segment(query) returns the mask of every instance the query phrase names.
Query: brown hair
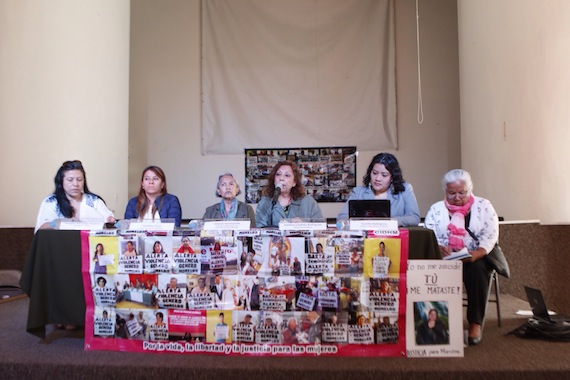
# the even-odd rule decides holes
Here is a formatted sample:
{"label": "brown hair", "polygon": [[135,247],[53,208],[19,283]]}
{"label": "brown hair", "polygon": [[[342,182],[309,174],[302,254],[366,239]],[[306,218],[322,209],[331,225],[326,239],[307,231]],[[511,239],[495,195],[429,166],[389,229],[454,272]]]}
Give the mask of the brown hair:
{"label": "brown hair", "polygon": [[[136,210],[140,218],[144,216],[149,207],[151,207],[152,212],[153,216],[157,210],[156,206],[153,201],[151,206],[150,201],[141,185],[137,199]],[[144,179],[145,174],[147,171],[151,171],[157,175],[162,181],[164,185],[160,193],[161,198],[161,202],[158,208],[160,209],[164,200],[163,195],[167,193],[167,186],[165,174],[161,168],[157,166],[152,165],[145,168],[142,173],[141,178],[141,184]]]}
{"label": "brown hair", "polygon": [[296,186],[292,188],[290,192],[293,200],[299,199],[306,195],[306,190],[302,183],[302,176],[300,171],[297,165],[290,161],[281,161],[276,164],[273,168],[268,177],[268,183],[264,188],[262,194],[272,198],[275,190],[275,181],[276,171],[283,166],[290,166],[292,169],[294,175],[294,179]]}

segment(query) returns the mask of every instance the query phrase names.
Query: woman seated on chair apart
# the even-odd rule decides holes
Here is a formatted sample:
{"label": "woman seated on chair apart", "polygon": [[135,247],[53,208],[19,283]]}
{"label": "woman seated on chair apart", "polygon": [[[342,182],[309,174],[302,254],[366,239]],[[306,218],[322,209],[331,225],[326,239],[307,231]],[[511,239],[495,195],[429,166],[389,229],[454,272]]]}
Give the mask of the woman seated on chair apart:
{"label": "woman seated on chair apart", "polygon": [[219,176],[216,189],[216,196],[222,198],[221,202],[215,204],[206,208],[203,219],[250,219],[252,228],[256,228],[255,221],[255,215],[252,207],[240,201],[236,198],[241,192],[240,186],[232,173],[226,173]]}
{"label": "woman seated on chair apart", "polygon": [[473,185],[469,172],[459,169],[454,169],[444,175],[442,183],[445,194],[445,198],[431,206],[425,218],[425,226],[433,230],[438,242],[443,257],[466,247],[472,257],[463,260],[463,278],[468,298],[467,315],[469,325],[468,340],[470,345],[475,345],[480,342],[482,334],[482,326],[484,319],[492,270],[484,257],[491,251],[498,240],[499,230],[497,214],[489,200],[472,195]]}

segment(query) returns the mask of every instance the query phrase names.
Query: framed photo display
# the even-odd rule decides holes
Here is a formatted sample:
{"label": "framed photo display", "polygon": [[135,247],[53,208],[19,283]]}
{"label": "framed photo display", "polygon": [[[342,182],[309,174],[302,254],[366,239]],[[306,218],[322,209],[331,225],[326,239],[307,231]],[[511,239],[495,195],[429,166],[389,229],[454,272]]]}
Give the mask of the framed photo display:
{"label": "framed photo display", "polygon": [[267,183],[267,177],[276,163],[287,159],[297,164],[302,174],[302,182],[309,194],[318,202],[345,202],[356,182],[356,166],[357,148],[353,147],[322,147],[266,149],[245,149],[245,171],[246,175],[245,188],[245,197],[246,203],[258,203],[261,198],[263,189]]}

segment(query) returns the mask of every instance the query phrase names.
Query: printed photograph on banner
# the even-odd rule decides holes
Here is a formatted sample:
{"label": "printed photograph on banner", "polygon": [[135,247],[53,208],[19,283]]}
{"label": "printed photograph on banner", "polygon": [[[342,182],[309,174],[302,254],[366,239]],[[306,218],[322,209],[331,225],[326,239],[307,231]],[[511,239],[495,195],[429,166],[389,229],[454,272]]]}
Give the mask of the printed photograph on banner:
{"label": "printed photograph on banner", "polygon": [[307,334],[308,343],[315,344],[320,344],[322,341],[322,313],[314,311],[307,312],[302,312],[301,315],[302,317],[301,332]]}
{"label": "printed photograph on banner", "polygon": [[310,311],[317,310],[318,290],[318,276],[295,276],[295,310],[303,310]]}
{"label": "printed photograph on banner", "polygon": [[206,339],[206,311],[202,310],[183,310],[173,309],[168,311],[167,317],[168,325],[168,340],[173,341],[183,340],[189,342],[204,342]]}
{"label": "printed photograph on banner", "polygon": [[367,306],[370,311],[374,311],[381,312],[398,314],[399,296],[399,279],[395,278],[384,278],[380,279],[374,278],[367,279],[369,284],[368,291],[368,301]]}
{"label": "printed photograph on banner", "polygon": [[[138,310],[135,314],[135,318],[137,322],[142,328],[142,332],[145,339],[151,339],[150,334],[150,326],[152,326],[152,322],[155,315],[157,311],[151,310]],[[130,318],[130,313],[129,316]],[[128,325],[128,320],[127,323]]]}
{"label": "printed photograph on banner", "polygon": [[173,236],[172,268],[172,272],[176,273],[197,274],[201,273],[201,269],[200,238],[193,236]]}
{"label": "printed photograph on banner", "polygon": [[118,236],[89,236],[90,264],[90,272],[98,274],[113,274],[117,273],[118,265],[118,256],[119,258],[118,249],[119,246],[118,241]]}
{"label": "printed photograph on banner", "polygon": [[318,285],[319,290],[318,293],[317,311],[340,311],[340,290],[342,286],[341,282],[339,277],[327,276],[322,276]]}
{"label": "printed photograph on banner", "polygon": [[276,236],[271,239],[268,251],[269,251],[269,260],[268,265],[271,269],[271,274],[275,276],[285,276],[302,274],[304,253],[304,238],[283,236]]}
{"label": "printed photograph on banner", "polygon": [[[309,343],[309,335],[308,335],[310,323],[305,323],[305,319],[302,312],[283,312],[283,322],[281,326],[281,342],[284,344],[292,344]],[[319,340],[320,338],[320,330],[319,332]]]}
{"label": "printed photograph on banner", "polygon": [[187,291],[186,274],[158,274],[158,289],[155,296],[159,308],[176,309],[186,309],[186,297]]}
{"label": "printed photograph on banner", "polygon": [[240,285],[238,288],[238,293],[243,301],[243,310],[260,310],[259,280],[256,276],[252,276],[246,275],[241,277]]}
{"label": "printed photograph on banner", "polygon": [[168,311],[167,309],[159,309],[148,314],[151,316],[150,321],[149,333],[150,335],[150,340],[156,341],[160,341],[169,340],[168,327],[168,323],[167,319]]}
{"label": "printed photograph on banner", "polygon": [[339,276],[355,274],[359,273],[359,267],[362,262],[363,242],[363,238],[345,237],[336,235],[327,237],[326,242],[326,247],[330,247],[334,253],[334,273]]}
{"label": "printed photograph on banner", "polygon": [[145,311],[138,309],[129,309],[115,308],[116,315],[115,319],[116,333],[116,338],[131,339],[144,340],[149,339],[148,328],[148,317],[144,314],[151,311]]}
{"label": "printed photograph on banner", "polygon": [[206,342],[226,343],[230,343],[231,341],[232,312],[231,310],[208,310],[206,313],[207,322],[206,323]]}
{"label": "printed photograph on banner", "polygon": [[262,260],[256,260],[256,253],[253,247],[253,237],[249,236],[241,236],[236,239],[237,248],[240,253],[239,258],[238,269],[240,274],[245,275],[253,276],[257,275],[262,264],[261,265]]}
{"label": "printed photograph on banner", "polygon": [[115,276],[115,281],[117,292],[117,308],[121,308],[125,309],[132,308],[156,308],[157,303],[156,296],[158,289],[158,274],[119,274]]}
{"label": "printed photograph on banner", "polygon": [[317,238],[306,238],[305,259],[305,275],[332,274],[334,273],[334,247],[327,245],[327,237],[321,237]]}
{"label": "printed photograph on banner", "polygon": [[287,311],[291,311],[292,307],[295,303],[295,295],[296,291],[295,284],[295,277],[291,276],[272,276],[259,278],[260,310]]}
{"label": "printed photograph on banner", "polygon": [[117,299],[117,292],[114,285],[114,275],[92,274],[92,289],[95,306],[115,306]]}
{"label": "printed photograph on banner", "polygon": [[140,254],[138,248],[139,244],[139,240],[138,236],[119,236],[119,258],[118,273],[143,273],[143,260],[142,251]]}
{"label": "printed photograph on banner", "polygon": [[221,236],[202,236],[200,242],[202,255],[201,260],[202,267],[201,274],[237,274],[238,250],[234,237],[230,236]]}
{"label": "printed photograph on banner", "polygon": [[198,236],[182,235],[184,236],[173,236],[173,247],[172,253],[187,254],[196,254],[200,252],[200,237]]}
{"label": "printed photograph on banner", "polygon": [[384,278],[390,276],[398,276],[400,269],[401,238],[378,237],[366,239],[364,245],[364,261],[363,273],[365,277],[374,278]]}
{"label": "printed photograph on banner", "polygon": [[96,306],[94,309],[94,316],[93,320],[94,336],[101,337],[115,337],[115,307],[102,307]]}
{"label": "printed photograph on banner", "polygon": [[170,273],[173,266],[172,251],[172,236],[146,236],[144,239],[144,273]]}
{"label": "printed photograph on banner", "polygon": [[259,322],[260,312],[242,311],[233,311],[233,319],[232,334],[234,342],[251,343],[255,343],[255,327]]}
{"label": "printed photograph on banner", "polygon": [[349,272],[351,276],[361,276],[363,272],[363,251],[358,249],[360,248],[356,246],[353,246],[350,251],[350,265]]}
{"label": "printed photograph on banner", "polygon": [[373,323],[375,343],[378,344],[392,344],[397,342],[399,337],[398,318],[398,314],[390,313],[370,312]]}
{"label": "printed photograph on banner", "polygon": [[418,346],[427,345],[445,345],[449,344],[449,318],[448,303],[444,301],[427,301],[425,302],[414,302],[414,311],[415,341]]}
{"label": "printed photograph on banner", "polygon": [[354,313],[349,313],[348,330],[348,344],[374,344],[374,339],[373,328],[370,320],[370,316],[368,312],[358,312]]}
{"label": "printed photograph on banner", "polygon": [[281,343],[282,339],[281,328],[283,324],[283,312],[265,311],[258,312],[259,317],[259,321],[256,327],[256,344],[276,344]]}
{"label": "printed photograph on banner", "polygon": [[268,236],[253,236],[252,239],[253,261],[252,265],[257,271],[257,275],[270,275],[271,273],[270,267],[266,264],[269,262],[269,247],[272,237]]}
{"label": "printed photograph on banner", "polygon": [[346,344],[348,337],[348,312],[322,312],[322,343],[331,343]]}
{"label": "printed photograph on banner", "polygon": [[[241,276],[235,275],[219,276],[219,281],[218,276],[214,276],[215,305],[217,309],[224,310],[241,310],[245,309],[245,295]],[[219,286],[221,283],[221,293]]]}
{"label": "printed photograph on banner", "polygon": [[360,311],[364,309],[361,300],[361,293],[363,288],[367,288],[368,283],[359,277],[341,277],[340,282],[341,286],[339,294],[339,301],[340,311],[344,311],[353,313]]}
{"label": "printed photograph on banner", "polygon": [[329,276],[297,276],[295,282],[296,290],[295,297],[296,299],[295,310],[319,311],[336,311],[340,310],[340,291],[342,286],[340,278]]}
{"label": "printed photograph on banner", "polygon": [[187,299],[188,309],[193,310],[210,310],[216,308],[215,297],[215,292],[212,292],[210,287],[208,284],[211,282],[215,284],[214,276],[198,275],[188,275],[187,280]]}
{"label": "printed photograph on banner", "polygon": [[257,256],[262,258],[262,264],[259,270],[259,275],[264,276],[270,275],[283,276],[303,274],[305,242],[303,237],[292,237],[280,236],[266,236],[254,238],[254,248]]}

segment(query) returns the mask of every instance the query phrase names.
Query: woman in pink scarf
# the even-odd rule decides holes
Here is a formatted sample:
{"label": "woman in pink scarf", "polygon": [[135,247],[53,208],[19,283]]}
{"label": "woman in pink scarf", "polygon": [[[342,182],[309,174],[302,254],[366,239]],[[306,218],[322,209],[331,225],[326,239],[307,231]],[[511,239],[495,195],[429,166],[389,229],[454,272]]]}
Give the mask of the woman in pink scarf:
{"label": "woman in pink scarf", "polygon": [[467,317],[469,324],[468,344],[473,345],[480,343],[490,280],[491,270],[485,257],[493,248],[498,239],[499,229],[497,215],[491,203],[486,199],[472,195],[473,185],[469,172],[459,169],[454,169],[445,174],[442,181],[445,196],[444,200],[433,204],[425,217],[425,227],[434,230],[443,257],[465,248],[470,252],[471,258],[464,259],[463,270],[463,279],[468,297]]}

